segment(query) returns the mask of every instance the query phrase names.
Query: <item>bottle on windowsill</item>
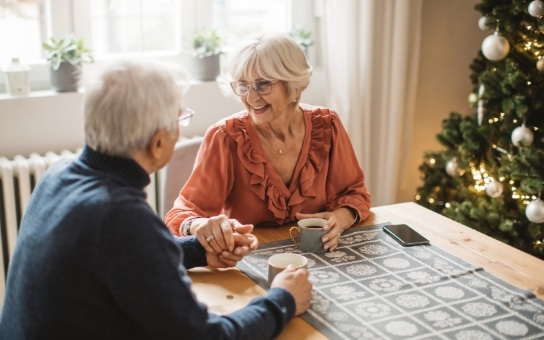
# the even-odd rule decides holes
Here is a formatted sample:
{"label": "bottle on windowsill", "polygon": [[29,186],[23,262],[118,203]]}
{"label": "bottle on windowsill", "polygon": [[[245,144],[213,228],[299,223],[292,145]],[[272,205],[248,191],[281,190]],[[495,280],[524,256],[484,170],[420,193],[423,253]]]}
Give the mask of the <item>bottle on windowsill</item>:
{"label": "bottle on windowsill", "polygon": [[19,62],[19,58],[14,57],[8,65],[2,70],[6,76],[6,87],[8,95],[17,96],[24,96],[30,94],[30,67]]}

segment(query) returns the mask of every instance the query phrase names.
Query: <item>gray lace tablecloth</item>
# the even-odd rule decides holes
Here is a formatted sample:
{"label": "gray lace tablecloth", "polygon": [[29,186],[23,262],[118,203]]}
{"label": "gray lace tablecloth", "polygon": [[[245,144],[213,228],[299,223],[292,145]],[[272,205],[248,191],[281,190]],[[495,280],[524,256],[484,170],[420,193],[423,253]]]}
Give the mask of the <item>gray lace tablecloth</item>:
{"label": "gray lace tablecloth", "polygon": [[354,227],[345,232],[336,251],[323,254],[302,253],[289,239],[260,245],[259,249],[239,262],[238,267],[261,286],[267,288],[267,260],[270,255],[289,252],[303,254],[309,258],[310,279],[314,287],[314,295],[310,310],[300,317],[331,339],[544,339],[544,301],[537,298],[531,293],[517,288],[447,253],[432,245],[425,246],[403,247],[382,231],[382,224],[370,227]]}

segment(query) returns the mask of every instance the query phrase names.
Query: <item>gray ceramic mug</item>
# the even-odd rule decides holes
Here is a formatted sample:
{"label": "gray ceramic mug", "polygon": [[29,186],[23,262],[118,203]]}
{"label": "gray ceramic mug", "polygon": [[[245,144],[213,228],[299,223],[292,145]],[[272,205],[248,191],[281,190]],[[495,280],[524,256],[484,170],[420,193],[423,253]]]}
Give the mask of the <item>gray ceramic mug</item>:
{"label": "gray ceramic mug", "polygon": [[298,248],[304,252],[321,253],[327,252],[323,247],[322,236],[327,232],[323,229],[323,225],[328,221],[326,219],[316,218],[305,218],[307,219],[302,219],[297,222],[298,226],[296,227],[291,227],[289,231],[291,238]]}

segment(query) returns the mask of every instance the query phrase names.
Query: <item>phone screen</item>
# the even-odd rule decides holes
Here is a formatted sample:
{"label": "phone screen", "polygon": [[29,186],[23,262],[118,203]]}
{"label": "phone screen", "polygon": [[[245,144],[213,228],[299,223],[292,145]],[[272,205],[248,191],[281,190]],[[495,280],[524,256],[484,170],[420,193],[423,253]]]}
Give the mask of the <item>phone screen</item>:
{"label": "phone screen", "polygon": [[383,227],[383,230],[395,239],[399,243],[404,246],[411,246],[416,245],[429,244],[429,240],[427,239],[407,225],[405,224],[400,224],[396,225],[388,225]]}

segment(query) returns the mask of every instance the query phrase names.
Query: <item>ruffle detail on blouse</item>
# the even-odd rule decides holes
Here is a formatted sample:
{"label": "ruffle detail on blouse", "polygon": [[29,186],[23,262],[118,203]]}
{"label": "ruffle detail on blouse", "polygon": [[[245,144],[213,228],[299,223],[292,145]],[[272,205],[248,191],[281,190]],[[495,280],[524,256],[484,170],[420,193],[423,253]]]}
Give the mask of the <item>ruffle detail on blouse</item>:
{"label": "ruffle detail on blouse", "polygon": [[[292,195],[288,203],[290,211],[300,211],[308,199],[312,199],[316,197],[314,186],[315,179],[329,158],[329,154],[331,143],[331,134],[332,134],[330,113],[325,109],[317,109],[311,112],[312,129],[311,134],[311,138],[307,158],[301,170],[297,189]],[[301,209],[293,209],[299,205]],[[294,213],[292,217],[294,220]]]}
{"label": "ruffle detail on blouse", "polygon": [[294,213],[290,215],[291,211],[300,211],[301,209],[292,209],[298,206],[304,206],[307,201],[316,197],[313,183],[328,157],[331,140],[331,119],[328,110],[317,108],[311,112],[305,108],[304,115],[311,114],[311,137],[308,154],[299,176],[293,176],[299,180],[296,191],[290,197],[286,198],[271,180],[266,170],[267,159],[262,155],[256,152],[245,125],[245,120],[250,118],[246,116],[240,116],[226,121],[226,129],[229,136],[235,141],[238,158],[245,169],[251,174],[249,188],[260,199],[268,201],[268,209],[273,215],[276,223],[282,224],[289,220],[294,220]]}

